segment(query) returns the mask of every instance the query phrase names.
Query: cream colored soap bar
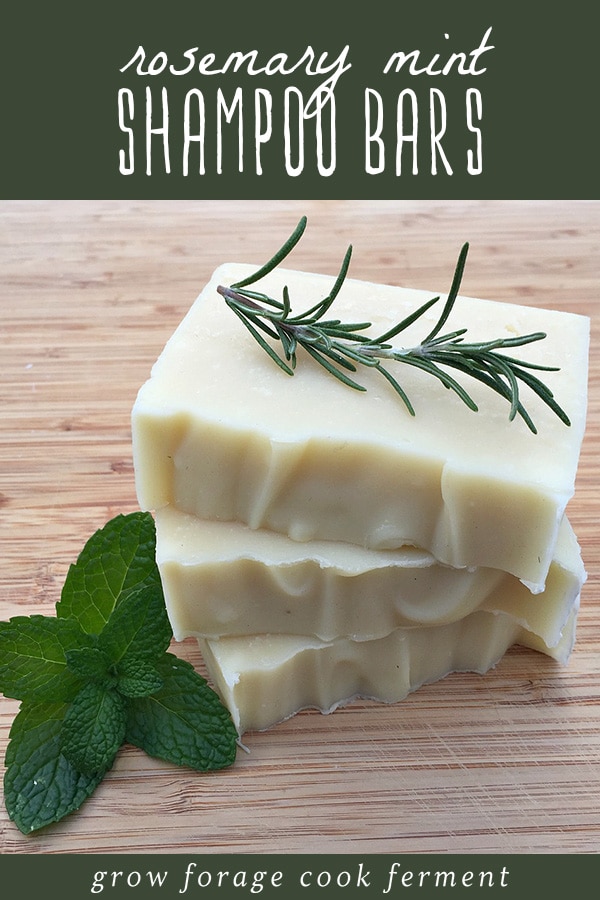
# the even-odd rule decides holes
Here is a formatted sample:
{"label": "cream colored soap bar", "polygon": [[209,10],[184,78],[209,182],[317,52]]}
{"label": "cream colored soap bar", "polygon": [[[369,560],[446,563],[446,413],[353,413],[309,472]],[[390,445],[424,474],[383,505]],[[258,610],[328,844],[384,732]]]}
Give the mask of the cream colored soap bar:
{"label": "cream colored soap bar", "polygon": [[[329,375],[301,351],[295,376],[287,376],[267,356],[217,292],[217,285],[235,283],[255,267],[230,263],[219,268],[163,350],[133,407],[132,424],[136,485],[141,508],[158,509],[168,504],[204,519],[242,522],[253,529],[271,529],[298,541],[335,540],[376,549],[396,549],[408,543],[423,548],[451,567],[482,566],[508,571],[527,583],[533,591],[542,591],[566,504],[572,495],[586,412],[589,320],[583,316],[459,297],[445,330],[467,326],[472,341],[545,331],[545,341],[519,349],[531,362],[558,365],[562,371],[543,375],[573,423],[568,428],[534,395],[523,388],[523,397],[540,434],[534,436],[520,420],[509,423],[507,402],[471,378],[467,386],[481,410],[475,414],[429,374],[393,361],[388,365],[410,396],[417,414],[412,418],[385,379],[369,368],[359,374],[368,391],[355,392]],[[431,297],[431,293],[347,280],[332,307],[332,314],[347,321],[373,321],[373,334],[380,334]],[[294,311],[302,311],[330,292],[334,278],[276,269],[255,286],[279,298],[287,283]],[[405,346],[418,344],[440,315],[433,309],[401,335]]]}
{"label": "cream colored soap bar", "polygon": [[337,542],[294,542],[285,536],[233,523],[203,521],[167,507],[156,512],[157,559],[175,639],[197,636],[218,638],[227,635],[279,634],[310,635],[326,641],[344,637],[359,640],[379,638],[402,626],[443,624],[457,620],[479,608],[508,614],[551,646],[559,641],[562,629],[581,590],[585,575],[577,542],[566,517],[563,521],[544,592],[535,596],[515,577],[491,568],[456,569],[437,563],[429,553],[409,547],[400,550],[376,551]]}
{"label": "cream colored soap bar", "polygon": [[315,639],[292,636],[231,637],[216,641],[198,640],[210,677],[228,707],[240,735],[251,730],[263,730],[305,708],[316,708],[326,713],[357,697],[395,703],[423,684],[437,680],[454,671],[474,671],[482,674],[496,664],[510,646],[520,644],[545,653],[563,663],[567,661],[573,645],[577,611],[575,607],[565,626],[560,643],[554,648],[547,647],[542,640],[521,627],[512,617],[477,611],[459,621],[447,625],[396,630],[384,638],[373,641],[350,641],[320,642]]}

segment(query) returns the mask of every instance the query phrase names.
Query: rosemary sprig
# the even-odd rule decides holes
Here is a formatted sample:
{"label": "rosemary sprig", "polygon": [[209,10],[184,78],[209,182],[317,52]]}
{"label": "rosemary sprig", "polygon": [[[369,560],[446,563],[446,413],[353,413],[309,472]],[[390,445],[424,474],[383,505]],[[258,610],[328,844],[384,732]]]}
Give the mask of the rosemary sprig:
{"label": "rosemary sprig", "polygon": [[[263,349],[286,374],[293,375],[297,364],[297,351],[300,346],[328,372],[353,389],[365,391],[365,387],[352,377],[359,365],[373,368],[385,378],[400,397],[411,415],[415,415],[414,407],[399,381],[382,363],[386,360],[393,360],[416,367],[435,377],[447,388],[452,391],[474,412],[479,408],[464,386],[447,370],[456,370],[482,383],[507,400],[510,405],[509,418],[511,422],[518,414],[534,434],[537,430],[520,397],[520,382],[532,390],[567,425],[571,425],[568,416],[555,400],[551,391],[532,371],[559,371],[556,367],[539,365],[497,352],[543,340],[547,335],[542,332],[469,344],[464,339],[467,327],[440,334],[451,313],[458,295],[469,247],[466,242],[460,251],[449,293],[436,324],[418,345],[410,348],[394,347],[390,342],[441,299],[433,297],[379,337],[371,338],[364,333],[373,324],[367,321],[346,323],[336,318],[324,319],[346,279],[352,252],[352,245],[346,252],[339,273],[329,294],[300,315],[293,315],[288,287],[283,288],[281,301],[248,288],[276,268],[288,255],[303,235],[307,219],[303,217],[292,234],[272,258],[257,271],[229,287],[219,285],[217,290]],[[266,339],[281,342],[282,354]]]}

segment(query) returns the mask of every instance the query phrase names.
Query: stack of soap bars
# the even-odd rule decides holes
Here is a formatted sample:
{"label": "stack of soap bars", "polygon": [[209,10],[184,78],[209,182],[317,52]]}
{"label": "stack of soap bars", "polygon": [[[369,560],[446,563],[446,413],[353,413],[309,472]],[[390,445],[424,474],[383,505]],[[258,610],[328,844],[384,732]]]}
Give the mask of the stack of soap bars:
{"label": "stack of soap bars", "polygon": [[[534,434],[520,416],[509,422],[507,400],[476,379],[467,386],[480,411],[475,412],[426,371],[393,360],[388,366],[413,402],[413,417],[380,372],[367,366],[360,374],[365,391],[351,390],[304,353],[292,377],[281,371],[225,303],[216,287],[240,282],[254,268],[236,263],[219,267],[164,349],[133,405],[132,428],[137,492],[141,508],[155,512],[158,561],[175,639],[197,636],[210,678],[229,708],[239,732],[266,728],[306,707],[328,712],[357,696],[391,703],[453,671],[487,672],[514,643],[535,649],[565,664],[573,646],[580,593],[585,577],[579,546],[564,511],[573,492],[586,412],[589,320],[584,316],[458,296],[447,327],[467,327],[470,342],[544,331],[547,337],[520,351],[532,363],[559,367],[544,379],[571,420],[566,426],[540,398],[522,387],[523,399],[538,431]],[[433,295],[422,292],[346,279],[331,314],[346,322],[372,322],[374,332],[383,333]],[[262,279],[257,289],[278,298],[286,285],[298,309],[308,308],[329,292],[332,278],[276,268]],[[402,345],[416,346],[440,314],[431,309],[402,334]]]}

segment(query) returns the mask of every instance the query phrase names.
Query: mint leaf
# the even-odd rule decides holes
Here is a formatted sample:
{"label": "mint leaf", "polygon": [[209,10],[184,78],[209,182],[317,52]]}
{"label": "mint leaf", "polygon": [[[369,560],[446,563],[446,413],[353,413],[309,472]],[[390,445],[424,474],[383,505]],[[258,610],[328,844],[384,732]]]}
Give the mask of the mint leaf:
{"label": "mint leaf", "polygon": [[106,772],[112,765],[117,751],[123,742],[125,735],[125,701],[118,692],[90,681],[79,692],[66,712],[62,728],[62,751],[72,765],[81,772],[87,775],[92,775],[96,772]]}
{"label": "mint leaf", "polygon": [[59,620],[39,615],[27,617],[15,617],[6,622],[0,622],[0,690],[4,695],[15,699],[48,700],[53,701],[70,699],[81,686],[81,680],[67,668],[66,654],[70,649],[89,643],[90,639],[75,620]]}
{"label": "mint leaf", "polygon": [[172,637],[155,556],[155,530],[153,518],[145,512],[116,517],[87,542],[76,563],[70,567],[54,618],[42,616],[19,617],[0,623],[0,692],[23,702],[12,727],[6,756],[5,801],[10,817],[25,834],[57,821],[77,809],[93,791],[111,765],[119,748],[125,739],[154,756],[201,770],[224,768],[234,762],[238,736],[229,713],[216,694],[190,664],[166,652]]}
{"label": "mint leaf", "polygon": [[103,684],[106,687],[114,686],[116,682],[116,676],[113,672],[110,659],[105,652],[98,647],[93,646],[67,650],[66,655],[67,665],[70,670],[81,678]]}
{"label": "mint leaf", "polygon": [[12,724],[5,762],[7,767],[4,778],[4,797],[8,814],[22,832],[26,834],[60,820],[77,809],[91,795],[102,778],[101,774],[85,775],[77,771],[61,752],[61,728],[67,708],[66,704],[41,702],[37,703],[23,703],[19,712]]}
{"label": "mint leaf", "polygon": [[126,740],[153,756],[181,765],[186,765],[199,770],[219,769],[231,765],[235,760],[237,745],[237,732],[228,711],[222,704],[218,696],[189,663],[169,653],[165,653],[155,666],[163,680],[163,686],[151,696],[129,700]]}
{"label": "mint leaf", "polygon": [[129,656],[137,658],[150,659],[158,658],[168,647],[172,637],[172,633],[165,607],[161,585],[151,585],[129,592],[113,610],[106,625],[98,637],[98,645],[108,656],[113,664],[118,664],[120,660]]}
{"label": "mint leaf", "polygon": [[128,591],[150,584],[161,584],[155,560],[155,527],[153,517],[148,513],[137,512],[115,517],[89,539],[75,563],[69,569],[56,610],[58,618],[73,617],[79,621],[84,631],[97,634],[102,630],[114,608]]}
{"label": "mint leaf", "polygon": [[119,665],[117,687],[118,691],[123,695],[130,698],[147,696],[156,692],[163,686],[163,680],[157,669],[155,664],[142,659],[131,657],[126,659]]}

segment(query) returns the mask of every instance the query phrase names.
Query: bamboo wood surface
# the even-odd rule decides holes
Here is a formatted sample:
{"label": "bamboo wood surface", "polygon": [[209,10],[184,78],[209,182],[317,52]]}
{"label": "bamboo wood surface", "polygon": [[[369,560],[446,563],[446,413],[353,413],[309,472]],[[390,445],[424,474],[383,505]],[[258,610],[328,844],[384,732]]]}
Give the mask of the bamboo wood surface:
{"label": "bamboo wood surface", "polygon": [[[438,291],[446,291],[460,245],[467,239],[472,245],[462,290],[469,295],[580,312],[592,317],[589,417],[570,518],[580,541],[589,578],[583,592],[576,648],[567,669],[532,651],[515,648],[486,676],[456,674],[421,689],[394,707],[359,701],[329,716],[306,711],[265,733],[246,735],[247,749],[230,770],[204,776],[148,758],[134,747],[123,747],[111,772],[79,812],[32,837],[21,836],[0,805],[0,851],[5,853],[168,852],[341,852],[568,853],[600,851],[600,564],[597,529],[600,430],[600,345],[598,341],[600,230],[600,203],[595,201],[184,201],[59,201],[5,201],[0,209],[1,248],[0,275],[0,618],[37,613],[52,615],[68,567],[92,532],[118,513],[136,509],[130,437],[130,408],[158,353],[217,264],[229,260],[263,263],[306,212],[310,225],[293,258],[293,267],[334,274],[349,242],[355,245],[351,276]],[[17,703],[0,697],[0,754],[3,759]],[[202,668],[195,642],[187,640],[174,651]]]}

